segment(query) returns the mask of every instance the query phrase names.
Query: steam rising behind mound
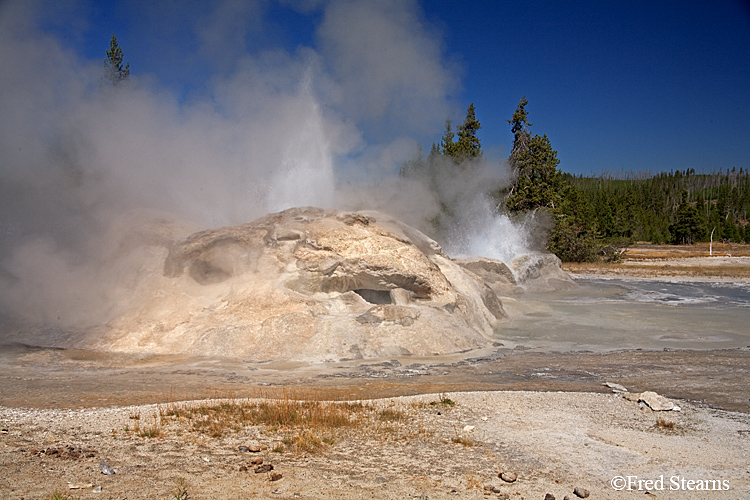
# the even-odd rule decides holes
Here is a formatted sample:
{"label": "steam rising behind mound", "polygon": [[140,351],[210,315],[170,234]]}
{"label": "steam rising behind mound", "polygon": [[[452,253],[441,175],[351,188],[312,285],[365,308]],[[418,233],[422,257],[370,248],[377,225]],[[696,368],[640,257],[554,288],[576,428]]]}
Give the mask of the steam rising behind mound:
{"label": "steam rising behind mound", "polygon": [[99,332],[93,348],[117,351],[241,356],[258,361],[276,359],[311,361],[401,355],[429,355],[463,351],[487,345],[499,320],[505,316],[500,299],[481,278],[449,259],[437,243],[415,229],[377,212],[344,212],[311,208],[293,208],[243,225],[199,232],[171,245],[161,275],[154,273],[141,289],[132,309],[110,322],[105,330]]}

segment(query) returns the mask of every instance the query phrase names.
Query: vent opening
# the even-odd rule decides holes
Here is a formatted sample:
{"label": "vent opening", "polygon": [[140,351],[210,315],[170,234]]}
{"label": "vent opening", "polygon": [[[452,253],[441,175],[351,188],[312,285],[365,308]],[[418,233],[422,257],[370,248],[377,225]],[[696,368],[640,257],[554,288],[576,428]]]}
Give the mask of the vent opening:
{"label": "vent opening", "polygon": [[378,305],[384,305],[393,304],[391,296],[390,291],[386,290],[362,289],[355,289],[353,291],[362,297],[366,301],[373,304]]}

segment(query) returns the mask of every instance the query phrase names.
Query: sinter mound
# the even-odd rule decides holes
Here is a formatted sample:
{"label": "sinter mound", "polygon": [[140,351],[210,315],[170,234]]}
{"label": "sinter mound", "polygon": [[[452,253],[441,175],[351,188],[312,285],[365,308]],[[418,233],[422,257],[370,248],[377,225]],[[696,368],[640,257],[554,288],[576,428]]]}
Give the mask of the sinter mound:
{"label": "sinter mound", "polygon": [[[406,355],[431,355],[463,351],[487,346],[505,313],[495,290],[517,286],[513,275],[501,262],[487,268],[498,270],[491,287],[481,277],[448,258],[437,243],[417,230],[378,212],[345,212],[312,208],[294,208],[242,225],[198,232],[171,245],[161,273],[154,273],[143,280],[133,307],[98,331],[92,348],[111,351],[241,356],[254,361],[275,360],[320,361]],[[549,256],[544,257],[545,265],[550,266]]]}

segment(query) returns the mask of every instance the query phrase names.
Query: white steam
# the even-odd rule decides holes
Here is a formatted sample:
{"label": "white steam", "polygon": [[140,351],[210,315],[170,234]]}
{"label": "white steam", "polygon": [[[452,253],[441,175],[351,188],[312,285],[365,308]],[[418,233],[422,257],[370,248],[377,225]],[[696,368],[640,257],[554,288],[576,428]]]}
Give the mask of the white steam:
{"label": "white steam", "polygon": [[[209,58],[215,71],[204,92],[193,93],[184,102],[134,67],[126,85],[116,89],[101,88],[102,61],[108,40],[102,40],[102,59],[85,60],[37,25],[45,4],[18,0],[0,3],[0,184],[0,324],[12,318],[66,328],[83,328],[107,317],[137,289],[138,283],[122,284],[136,275],[145,255],[164,251],[164,234],[186,234],[192,230],[243,223],[274,211],[305,205],[351,209],[381,209],[418,226],[439,208],[433,191],[416,181],[396,178],[397,167],[414,152],[417,136],[441,131],[459,81],[445,62],[439,38],[423,20],[416,0],[289,2],[302,10],[324,9],[314,48],[247,50],[245,40],[262,30],[265,2],[220,2],[203,21],[182,13],[175,18],[188,25],[174,27],[171,9],[149,11],[148,23],[164,23],[166,32],[193,30],[200,45],[194,54],[184,54],[185,62]],[[491,173],[484,165],[482,175],[462,180],[446,176],[441,187],[460,199],[463,214],[448,246],[461,253],[477,253],[505,260],[526,250],[523,232],[493,212],[490,205],[467,196],[482,191],[488,178],[497,185],[508,180],[502,167]],[[63,18],[76,18],[75,7]]]}

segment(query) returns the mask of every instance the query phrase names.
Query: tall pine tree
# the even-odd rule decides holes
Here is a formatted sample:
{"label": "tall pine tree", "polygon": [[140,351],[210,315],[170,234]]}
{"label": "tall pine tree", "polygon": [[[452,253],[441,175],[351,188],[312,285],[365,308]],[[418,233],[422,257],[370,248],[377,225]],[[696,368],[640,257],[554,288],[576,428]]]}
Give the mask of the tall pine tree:
{"label": "tall pine tree", "polygon": [[107,56],[104,61],[104,72],[103,79],[108,85],[117,86],[128,78],[130,73],[129,62],[123,67],[124,54],[118,43],[113,33],[110,43],[110,48],[106,52]]}

